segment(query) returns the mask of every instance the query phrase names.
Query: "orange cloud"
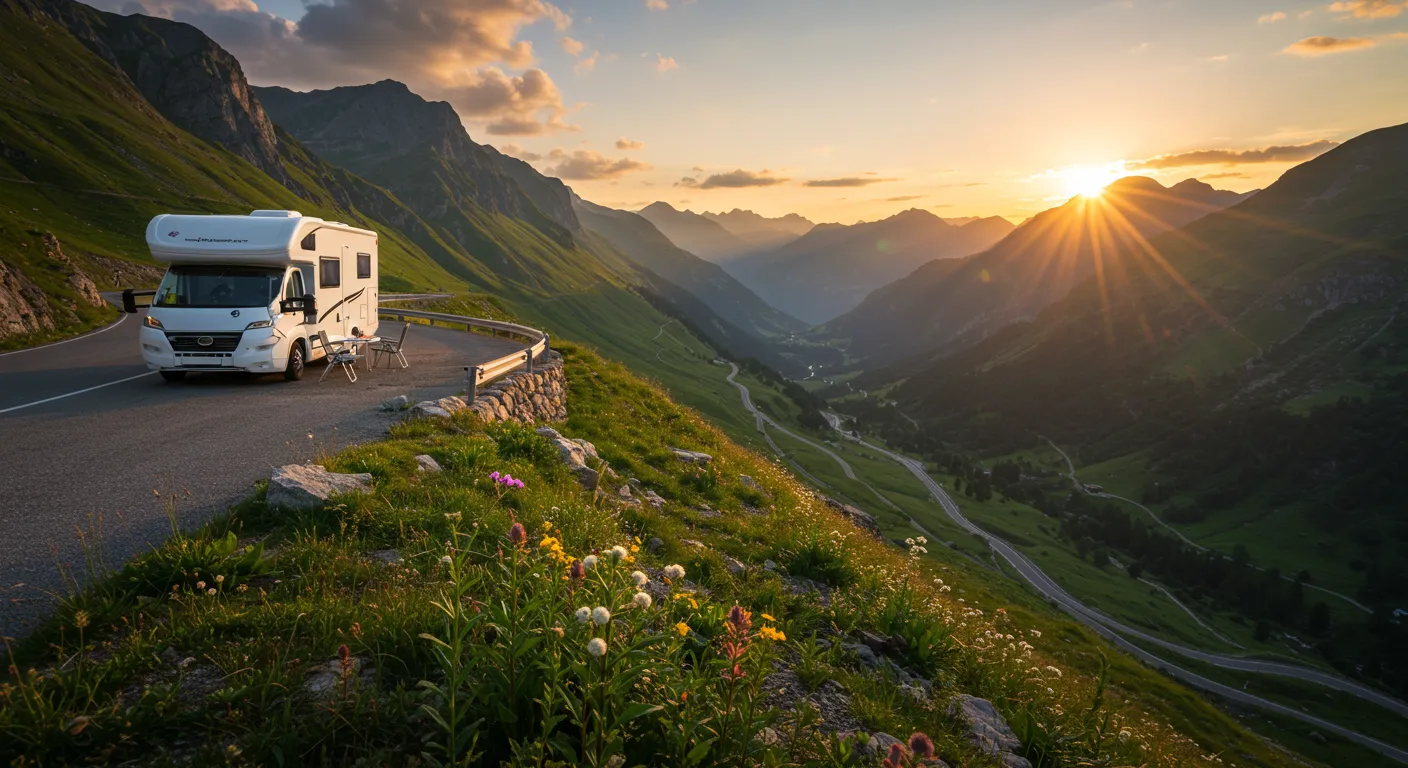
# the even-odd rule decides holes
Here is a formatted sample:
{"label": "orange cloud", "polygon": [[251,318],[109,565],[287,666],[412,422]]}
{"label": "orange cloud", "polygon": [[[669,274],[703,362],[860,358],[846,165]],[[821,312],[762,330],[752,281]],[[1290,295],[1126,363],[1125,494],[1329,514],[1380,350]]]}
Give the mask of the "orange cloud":
{"label": "orange cloud", "polygon": [[737,169],[731,172],[710,175],[701,182],[693,177],[686,177],[677,182],[676,186],[695,188],[701,189],[763,187],[776,185],[788,181],[788,179],[772,176],[768,168],[756,173],[742,169]]}
{"label": "orange cloud", "polygon": [[656,53],[656,61],[654,65],[658,72],[664,72],[677,69],[678,65],[676,61],[673,57],[669,57]]}
{"label": "orange cloud", "polygon": [[592,180],[616,178],[631,172],[651,169],[652,165],[627,158],[611,159],[591,150],[578,150],[568,153],[560,149],[554,149],[547,156],[549,163],[544,172],[561,179],[574,180]]}
{"label": "orange cloud", "polygon": [[893,178],[853,177],[837,178],[805,181],[803,186],[810,187],[836,188],[861,187],[876,183],[893,181],[898,180]]}
{"label": "orange cloud", "polygon": [[1258,23],[1264,24],[1269,23],[1274,23],[1286,19],[1286,13],[1279,11],[1263,15],[1258,18]]}
{"label": "orange cloud", "polygon": [[615,145],[618,150],[628,151],[644,149],[644,142],[633,140],[623,137],[616,139]]}
{"label": "orange cloud", "polygon": [[1349,51],[1372,47],[1376,44],[1373,39],[1361,37],[1339,38],[1328,36],[1315,36],[1305,38],[1296,42],[1285,48],[1282,52],[1302,56],[1316,56]]}
{"label": "orange cloud", "polygon": [[1319,140],[1301,145],[1277,146],[1244,150],[1212,149],[1197,150],[1161,156],[1131,164],[1130,169],[1149,169],[1153,170],[1192,166],[1253,164],[1279,162],[1298,162],[1315,157],[1337,146],[1339,142]]}
{"label": "orange cloud", "polygon": [[584,43],[571,37],[563,37],[560,42],[561,47],[569,54],[575,57],[580,55],[584,49]]}
{"label": "orange cloud", "polygon": [[1330,4],[1329,10],[1333,11],[1350,13],[1353,17],[1362,18],[1389,18],[1398,16],[1403,10],[1404,6],[1399,3],[1388,0],[1344,0]]}

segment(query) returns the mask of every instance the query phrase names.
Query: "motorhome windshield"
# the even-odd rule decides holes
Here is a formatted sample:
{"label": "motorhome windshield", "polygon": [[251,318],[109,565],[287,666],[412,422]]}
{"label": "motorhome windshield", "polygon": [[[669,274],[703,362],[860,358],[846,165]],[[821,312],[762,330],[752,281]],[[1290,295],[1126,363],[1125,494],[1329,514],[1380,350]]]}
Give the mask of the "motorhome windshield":
{"label": "motorhome windshield", "polygon": [[205,308],[238,308],[267,306],[278,296],[284,273],[284,269],[241,266],[171,266],[160,285],[153,300],[153,306],[163,306]]}

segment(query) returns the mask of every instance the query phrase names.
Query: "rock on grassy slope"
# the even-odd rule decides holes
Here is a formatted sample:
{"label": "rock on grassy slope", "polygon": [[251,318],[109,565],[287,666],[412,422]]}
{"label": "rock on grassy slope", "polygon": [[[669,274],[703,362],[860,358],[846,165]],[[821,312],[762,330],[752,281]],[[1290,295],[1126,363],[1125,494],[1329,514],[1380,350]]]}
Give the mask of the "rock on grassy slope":
{"label": "rock on grassy slope", "polygon": [[[94,759],[110,763],[409,765],[470,762],[487,765],[875,765],[892,743],[922,731],[949,766],[1185,765],[1205,759],[1199,746],[1122,702],[1119,692],[1056,665],[1043,649],[1057,640],[956,598],[919,550],[903,551],[854,527],[780,467],[735,445],[695,414],[591,351],[566,346],[570,418],[556,429],[594,444],[606,482],[593,492],[582,488],[549,439],[518,423],[485,426],[471,415],[405,421],[381,442],[351,448],[322,461],[332,471],[370,474],[372,491],[341,496],[319,510],[273,510],[258,496],[196,534],[179,536],[65,603],[47,626],[14,648],[10,673],[0,680],[0,759],[55,764]],[[496,482],[490,473],[512,474],[522,488]],[[418,471],[428,454],[443,470]],[[674,448],[708,455],[685,462]],[[921,764],[902,744],[902,765]]]}

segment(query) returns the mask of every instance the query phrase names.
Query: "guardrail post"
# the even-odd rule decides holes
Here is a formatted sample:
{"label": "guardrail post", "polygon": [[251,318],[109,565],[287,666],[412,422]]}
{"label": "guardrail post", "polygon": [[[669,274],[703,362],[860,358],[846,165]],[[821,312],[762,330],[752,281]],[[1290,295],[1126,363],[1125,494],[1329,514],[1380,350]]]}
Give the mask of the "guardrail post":
{"label": "guardrail post", "polygon": [[524,352],[525,356],[526,372],[530,374],[533,372],[533,355],[531,347]]}
{"label": "guardrail post", "polygon": [[543,335],[543,339],[544,347],[543,356],[545,359],[549,358],[550,346],[550,338],[548,333],[544,332]]}
{"label": "guardrail post", "polygon": [[478,366],[470,366],[465,368],[468,385],[467,390],[468,400],[471,404],[477,398],[477,389],[480,378],[482,374],[482,367]]}

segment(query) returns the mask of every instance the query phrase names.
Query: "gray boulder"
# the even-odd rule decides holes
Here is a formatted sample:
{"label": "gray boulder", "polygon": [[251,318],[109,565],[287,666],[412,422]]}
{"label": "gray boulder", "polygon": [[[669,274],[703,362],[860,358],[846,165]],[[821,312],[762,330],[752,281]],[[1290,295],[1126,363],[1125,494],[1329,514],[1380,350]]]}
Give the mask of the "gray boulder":
{"label": "gray boulder", "polygon": [[950,716],[960,716],[969,725],[968,739],[984,753],[993,757],[1002,757],[1003,753],[1011,753],[1021,748],[1021,742],[1003,717],[990,701],[965,694],[959,694],[949,703],[948,710]]}
{"label": "gray boulder", "polygon": [[428,455],[422,455],[414,456],[417,466],[417,472],[437,473],[442,471],[442,468],[434,458]]}
{"label": "gray boulder", "polygon": [[713,457],[708,454],[672,447],[668,449],[675,457],[683,462],[700,465],[709,463]]}
{"label": "gray boulder", "polygon": [[367,492],[371,490],[372,475],[368,473],[346,474],[330,472],[320,465],[291,464],[275,469],[270,478],[266,499],[269,506],[277,508],[312,509],[321,507],[331,495],[357,492]]}
{"label": "gray boulder", "polygon": [[382,411],[391,412],[401,411],[409,407],[410,403],[409,397],[403,394],[386,400],[381,403],[380,407]]}

